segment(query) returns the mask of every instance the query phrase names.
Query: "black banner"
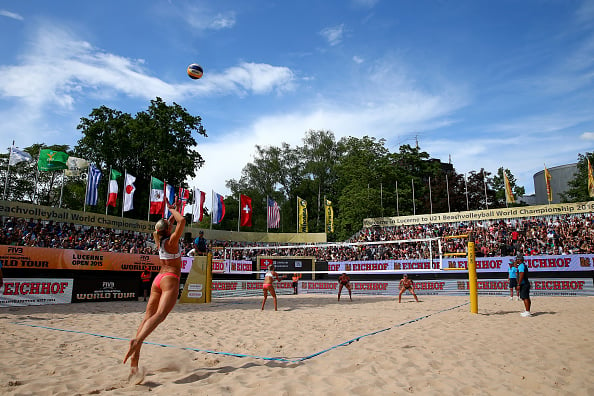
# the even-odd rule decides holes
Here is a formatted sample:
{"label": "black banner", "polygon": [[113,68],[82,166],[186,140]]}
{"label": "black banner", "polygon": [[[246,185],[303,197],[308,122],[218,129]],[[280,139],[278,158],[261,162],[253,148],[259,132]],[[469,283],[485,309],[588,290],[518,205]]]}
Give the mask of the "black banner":
{"label": "black banner", "polygon": [[74,280],[74,289],[72,297],[72,302],[88,302],[119,301],[135,301],[138,297],[140,279],[129,279],[114,277],[104,276],[98,271],[96,277],[92,278],[79,278]]}

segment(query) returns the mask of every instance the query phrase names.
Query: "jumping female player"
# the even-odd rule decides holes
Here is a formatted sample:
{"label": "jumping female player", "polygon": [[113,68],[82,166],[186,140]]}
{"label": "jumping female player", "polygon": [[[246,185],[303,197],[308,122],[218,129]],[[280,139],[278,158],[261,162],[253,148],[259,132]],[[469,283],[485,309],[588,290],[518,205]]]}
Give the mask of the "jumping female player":
{"label": "jumping female player", "polygon": [[[176,303],[179,291],[179,283],[181,271],[181,254],[179,246],[179,241],[185,227],[185,219],[179,212],[180,202],[176,199],[175,205],[171,205],[165,200],[171,214],[168,220],[162,219],[155,224],[154,240],[159,249],[161,269],[153,282],[149,299],[147,304],[145,316],[138,329],[135,338],[130,341],[129,349],[124,358],[124,364],[130,357],[131,363],[131,368],[129,380],[137,384],[141,383],[144,378],[144,373],[139,371],[139,360],[140,350],[143,342],[160,323],[164,321]],[[174,220],[177,224],[175,229],[172,233]]]}
{"label": "jumping female player", "polygon": [[267,271],[265,275],[263,286],[263,300],[261,310],[263,310],[267,299],[268,291],[272,295],[274,303],[274,308],[277,312],[277,298],[275,290],[273,284],[274,280],[279,281],[280,283],[280,279],[277,273],[276,273],[274,265],[270,264],[268,267]]}

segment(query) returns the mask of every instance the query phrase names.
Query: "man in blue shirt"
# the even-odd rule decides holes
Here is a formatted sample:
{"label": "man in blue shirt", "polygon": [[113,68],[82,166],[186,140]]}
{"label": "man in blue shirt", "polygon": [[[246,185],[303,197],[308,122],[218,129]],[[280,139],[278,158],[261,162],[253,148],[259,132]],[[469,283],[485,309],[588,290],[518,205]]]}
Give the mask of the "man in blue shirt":
{"label": "man in blue shirt", "polygon": [[[518,275],[518,270],[516,266],[516,260],[514,260],[509,263],[508,276],[510,292],[510,295],[509,300],[513,300],[514,290],[516,290],[518,285],[517,279]],[[516,300],[520,301],[519,300],[519,291],[516,291]]]}
{"label": "man in blue shirt", "polygon": [[530,284],[528,276],[528,265],[524,261],[524,257],[520,254],[518,254],[515,261],[517,266],[518,274],[518,284],[517,289],[519,292],[520,298],[524,301],[525,311],[521,313],[521,317],[528,317],[532,316],[530,310],[531,306],[530,293]]}

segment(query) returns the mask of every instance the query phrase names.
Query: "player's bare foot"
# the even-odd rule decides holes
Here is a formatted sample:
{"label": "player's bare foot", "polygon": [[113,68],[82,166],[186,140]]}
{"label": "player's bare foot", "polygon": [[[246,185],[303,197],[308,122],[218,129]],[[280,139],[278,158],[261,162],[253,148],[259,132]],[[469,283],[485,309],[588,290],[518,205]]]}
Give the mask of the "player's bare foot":
{"label": "player's bare foot", "polygon": [[131,367],[131,369],[128,377],[128,381],[130,384],[137,385],[143,382],[143,381],[145,377],[145,373],[146,371],[144,367]]}

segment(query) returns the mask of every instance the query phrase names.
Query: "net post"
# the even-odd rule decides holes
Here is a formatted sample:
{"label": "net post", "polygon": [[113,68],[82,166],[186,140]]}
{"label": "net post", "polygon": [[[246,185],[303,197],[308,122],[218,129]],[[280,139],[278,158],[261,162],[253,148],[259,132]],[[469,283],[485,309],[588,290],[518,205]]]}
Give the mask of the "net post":
{"label": "net post", "polygon": [[468,237],[468,272],[469,280],[470,302],[470,307],[471,313],[478,314],[478,298],[477,275],[476,266],[475,245],[474,234],[471,232],[469,232]]}
{"label": "net post", "polygon": [[205,302],[207,303],[211,303],[212,295],[212,252],[209,251],[207,254],[206,278]]}

